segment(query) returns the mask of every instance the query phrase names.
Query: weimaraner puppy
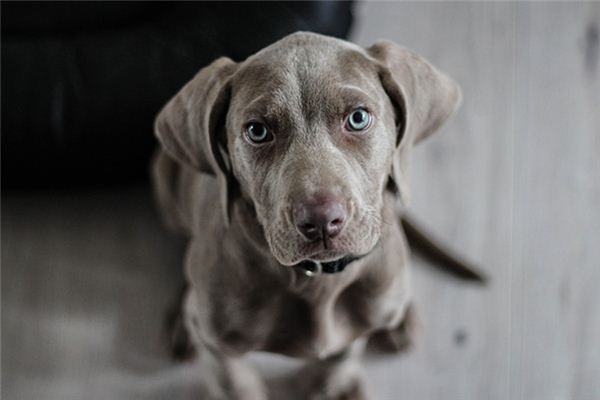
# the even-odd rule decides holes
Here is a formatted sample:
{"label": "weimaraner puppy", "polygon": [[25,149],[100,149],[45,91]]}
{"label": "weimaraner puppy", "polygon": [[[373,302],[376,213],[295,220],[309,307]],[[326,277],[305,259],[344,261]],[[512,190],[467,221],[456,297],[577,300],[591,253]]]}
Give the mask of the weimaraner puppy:
{"label": "weimaraner puppy", "polygon": [[302,370],[303,396],[313,399],[365,399],[366,395],[357,359],[366,338],[398,351],[408,345],[413,327],[407,244],[399,218],[399,204],[407,199],[410,156],[413,145],[435,132],[456,109],[462,96],[457,84],[418,55],[389,41],[379,42],[366,49],[342,40],[310,33],[294,33],[238,63],[222,57],[200,71],[158,114],[154,128],[161,145],[153,164],[155,190],[160,208],[169,226],[190,236],[184,267],[188,285],[183,304],[183,326],[204,365],[204,384],[210,399],[267,399],[266,390],[258,375],[240,360],[249,351],[268,351],[306,359],[308,365]]}

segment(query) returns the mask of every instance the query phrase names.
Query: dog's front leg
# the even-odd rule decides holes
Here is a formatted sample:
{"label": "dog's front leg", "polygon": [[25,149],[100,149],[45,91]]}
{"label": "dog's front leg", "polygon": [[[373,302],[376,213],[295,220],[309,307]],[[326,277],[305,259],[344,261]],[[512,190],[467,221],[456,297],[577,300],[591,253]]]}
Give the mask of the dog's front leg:
{"label": "dog's front leg", "polygon": [[190,333],[189,337],[198,356],[201,369],[201,380],[203,395],[199,398],[210,400],[267,400],[267,392],[264,384],[258,373],[245,364],[242,359],[243,354],[232,355],[225,352],[215,345],[207,345],[200,332],[199,325],[200,315],[196,293],[192,288],[186,292],[184,303],[185,321],[185,330]]}
{"label": "dog's front leg", "polygon": [[364,383],[363,370],[360,362],[365,343],[364,339],[358,339],[344,351],[322,360],[309,362],[301,371],[297,381],[300,386],[299,392],[306,393],[305,398],[312,400],[363,400],[367,399]]}
{"label": "dog's front leg", "polygon": [[380,330],[375,332],[370,336],[368,344],[370,349],[384,353],[397,353],[410,350],[414,345],[419,326],[418,325],[414,305],[409,304],[401,321],[395,328]]}
{"label": "dog's front leg", "polygon": [[202,378],[203,388],[207,393],[202,399],[219,400],[267,400],[267,392],[265,386],[257,372],[248,366],[238,357],[232,357],[224,354],[216,350],[205,347],[199,352],[202,371]]}

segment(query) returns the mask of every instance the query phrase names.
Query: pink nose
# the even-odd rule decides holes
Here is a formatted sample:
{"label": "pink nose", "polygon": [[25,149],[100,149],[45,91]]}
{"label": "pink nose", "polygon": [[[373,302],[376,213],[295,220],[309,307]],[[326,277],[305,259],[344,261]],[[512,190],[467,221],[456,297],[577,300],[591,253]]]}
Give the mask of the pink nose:
{"label": "pink nose", "polygon": [[309,240],[313,241],[332,238],[336,236],[343,230],[347,217],[347,211],[344,205],[334,196],[327,194],[312,197],[296,203],[293,207],[293,221],[299,232]]}

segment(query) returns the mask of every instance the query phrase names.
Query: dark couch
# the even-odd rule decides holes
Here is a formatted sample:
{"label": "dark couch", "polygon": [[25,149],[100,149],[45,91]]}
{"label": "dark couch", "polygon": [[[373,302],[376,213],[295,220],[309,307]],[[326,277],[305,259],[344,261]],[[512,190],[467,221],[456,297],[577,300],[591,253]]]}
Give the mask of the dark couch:
{"label": "dark couch", "polygon": [[199,69],[217,57],[224,55],[240,60],[289,33],[300,30],[313,31],[339,37],[347,36],[352,21],[351,2],[200,2],[196,3],[82,2],[2,2],[2,189],[35,189],[92,186],[139,181],[147,177],[148,161],[155,144],[152,132],[153,117],[162,105]]}

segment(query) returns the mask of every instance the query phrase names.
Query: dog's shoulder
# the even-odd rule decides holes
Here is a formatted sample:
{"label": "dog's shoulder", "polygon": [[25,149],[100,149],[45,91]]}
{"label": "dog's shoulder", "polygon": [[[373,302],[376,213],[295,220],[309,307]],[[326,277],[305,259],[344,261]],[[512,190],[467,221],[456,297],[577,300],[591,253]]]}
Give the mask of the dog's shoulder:
{"label": "dog's shoulder", "polygon": [[153,186],[154,195],[161,217],[169,229],[190,236],[209,234],[214,234],[216,225],[220,224],[220,218],[222,214],[219,185],[216,178],[208,174],[199,172],[175,160],[162,150],[158,150],[155,154],[152,164]]}

